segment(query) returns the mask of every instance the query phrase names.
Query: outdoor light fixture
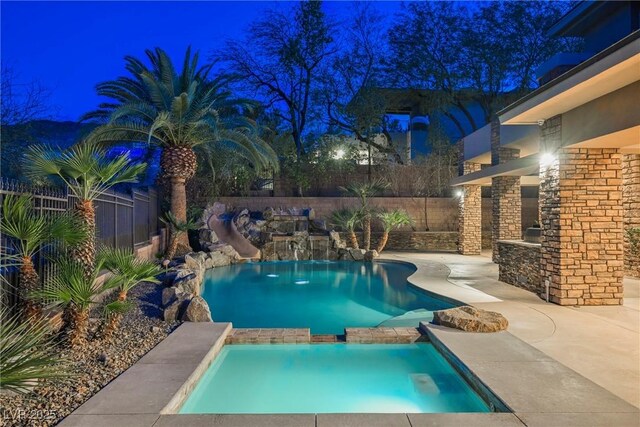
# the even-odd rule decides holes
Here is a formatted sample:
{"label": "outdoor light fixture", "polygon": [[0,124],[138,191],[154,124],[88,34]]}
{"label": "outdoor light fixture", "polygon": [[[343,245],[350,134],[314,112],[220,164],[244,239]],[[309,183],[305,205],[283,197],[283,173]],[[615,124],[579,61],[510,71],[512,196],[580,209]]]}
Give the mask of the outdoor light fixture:
{"label": "outdoor light fixture", "polygon": [[462,198],[464,194],[462,190],[457,190],[455,194],[456,194],[456,197],[461,198]]}
{"label": "outdoor light fixture", "polygon": [[338,160],[344,158],[345,154],[345,152],[343,149],[339,149],[335,152],[334,157],[334,159]]}
{"label": "outdoor light fixture", "polygon": [[540,155],[540,165],[544,167],[548,166],[552,163],[553,163],[555,159],[555,155],[549,152],[545,152]]}

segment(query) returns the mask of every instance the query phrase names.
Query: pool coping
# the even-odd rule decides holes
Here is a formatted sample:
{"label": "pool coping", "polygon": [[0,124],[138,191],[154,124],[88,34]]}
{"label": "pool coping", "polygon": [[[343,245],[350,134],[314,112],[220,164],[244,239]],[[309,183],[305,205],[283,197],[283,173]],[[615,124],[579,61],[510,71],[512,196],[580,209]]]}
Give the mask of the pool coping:
{"label": "pool coping", "polygon": [[154,427],[175,425],[186,426],[315,426],[401,426],[405,427],[474,425],[479,426],[500,426],[597,425],[638,426],[640,415],[638,409],[544,354],[507,332],[489,333],[468,333],[426,324],[421,324],[421,329],[438,350],[469,370],[514,412],[492,413],[388,414],[271,414],[267,415],[219,414],[186,415],[174,413],[219,352],[232,327],[231,323],[184,323],[140,360],[62,421],[61,426],[109,426],[120,424],[129,426]]}

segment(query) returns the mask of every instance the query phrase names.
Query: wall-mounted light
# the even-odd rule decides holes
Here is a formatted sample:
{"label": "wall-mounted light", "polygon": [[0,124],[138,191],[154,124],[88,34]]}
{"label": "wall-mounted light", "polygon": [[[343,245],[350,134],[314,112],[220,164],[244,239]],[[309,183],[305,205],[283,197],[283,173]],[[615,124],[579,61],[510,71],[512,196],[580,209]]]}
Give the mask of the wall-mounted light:
{"label": "wall-mounted light", "polygon": [[555,161],[556,157],[553,153],[549,152],[545,152],[540,155],[540,166],[543,167],[549,166],[551,164]]}
{"label": "wall-mounted light", "polygon": [[455,193],[456,197],[461,198],[463,197],[464,193],[462,190],[457,190]]}
{"label": "wall-mounted light", "polygon": [[333,158],[337,160],[343,159],[345,155],[345,151],[342,149],[337,149],[335,153],[334,154]]}

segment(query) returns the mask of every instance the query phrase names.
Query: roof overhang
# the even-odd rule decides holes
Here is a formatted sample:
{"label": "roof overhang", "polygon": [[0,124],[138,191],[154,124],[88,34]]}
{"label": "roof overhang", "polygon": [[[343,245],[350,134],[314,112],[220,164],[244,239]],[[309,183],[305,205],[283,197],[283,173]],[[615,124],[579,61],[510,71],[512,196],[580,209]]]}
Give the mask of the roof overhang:
{"label": "roof overhang", "polygon": [[539,183],[539,177],[540,155],[538,153],[500,164],[485,168],[479,171],[474,172],[451,179],[451,186],[470,185],[491,185],[492,178],[503,176],[516,176],[521,177],[521,185],[526,186],[537,186]]}
{"label": "roof overhang", "polygon": [[636,31],[593,57],[512,104],[498,113],[502,125],[535,124],[580,106],[591,101],[635,82],[640,78],[640,43],[637,42],[640,37],[640,31]]}

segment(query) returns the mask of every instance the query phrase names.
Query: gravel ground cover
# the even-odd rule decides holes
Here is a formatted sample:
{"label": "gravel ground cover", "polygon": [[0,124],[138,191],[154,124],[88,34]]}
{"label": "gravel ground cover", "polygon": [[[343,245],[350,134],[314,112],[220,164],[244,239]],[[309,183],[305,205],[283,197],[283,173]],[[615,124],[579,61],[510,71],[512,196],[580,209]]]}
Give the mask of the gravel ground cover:
{"label": "gravel ground cover", "polygon": [[[167,323],[162,320],[161,298],[162,286],[148,283],[142,283],[130,291],[129,298],[137,302],[136,307],[124,315],[120,328],[110,343],[106,343],[98,338],[92,339],[82,352],[72,352],[62,341],[58,347],[60,352],[68,356],[74,376],[68,379],[54,383],[43,383],[35,388],[30,395],[0,394],[0,426],[50,426],[55,425],[138,360],[159,343],[178,326],[178,323]],[[99,326],[100,321],[93,321],[91,332],[95,333]],[[99,315],[99,306],[94,314]]]}

